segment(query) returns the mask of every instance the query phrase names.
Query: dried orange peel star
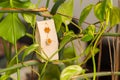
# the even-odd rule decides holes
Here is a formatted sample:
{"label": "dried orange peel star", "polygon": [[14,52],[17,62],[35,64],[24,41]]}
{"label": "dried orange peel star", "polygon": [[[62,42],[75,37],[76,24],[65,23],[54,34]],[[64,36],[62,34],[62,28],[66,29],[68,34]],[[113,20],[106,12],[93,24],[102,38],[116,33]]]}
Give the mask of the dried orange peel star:
{"label": "dried orange peel star", "polygon": [[46,44],[49,45],[53,42],[52,41],[49,37],[46,41]]}
{"label": "dried orange peel star", "polygon": [[45,33],[49,33],[50,32],[50,28],[49,27],[45,27],[44,31]]}

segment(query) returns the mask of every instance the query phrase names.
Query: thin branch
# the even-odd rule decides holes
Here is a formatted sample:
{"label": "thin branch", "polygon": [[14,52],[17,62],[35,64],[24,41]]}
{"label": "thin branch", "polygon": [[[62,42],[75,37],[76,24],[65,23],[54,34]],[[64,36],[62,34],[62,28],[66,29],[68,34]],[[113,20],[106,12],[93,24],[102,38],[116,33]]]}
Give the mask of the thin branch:
{"label": "thin branch", "polygon": [[[70,18],[78,21],[80,20],[77,18],[73,17],[60,13],[57,12],[57,14]],[[84,21],[85,24],[90,25],[92,24]]]}
{"label": "thin branch", "polygon": [[[87,78],[92,78],[94,74],[95,73],[88,73],[81,75],[72,77],[72,80],[77,79],[84,79],[86,75]],[[104,76],[108,76],[112,75],[112,72],[97,72],[96,75],[98,77]],[[120,75],[120,72],[114,72],[114,75]]]}
{"label": "thin branch", "polygon": [[39,62],[35,60],[30,60],[32,61],[28,61],[14,65],[14,66],[3,69],[0,69],[0,73],[1,73],[12,70],[17,69],[24,67],[27,67],[22,64],[24,64],[28,66],[37,65],[39,64]]}
{"label": "thin branch", "polygon": [[[0,13],[32,13],[40,16],[44,16],[44,15],[41,14],[41,12],[45,12],[48,11],[48,9],[44,7],[41,7],[41,8],[36,8],[36,9],[26,9],[26,8],[0,8]],[[46,16],[45,16],[46,17]],[[49,17],[49,16],[48,17]],[[51,16],[50,16],[51,17]]]}
{"label": "thin branch", "polygon": [[24,12],[43,12],[48,11],[48,9],[44,7],[40,7],[42,8],[29,9],[23,8],[0,8],[0,12],[2,13],[3,11],[3,13],[12,12],[19,12],[17,13],[21,12],[19,13]]}
{"label": "thin branch", "polygon": [[[107,36],[116,37],[120,37],[120,33],[103,33],[103,36]],[[77,36],[80,38],[84,36],[85,35],[81,34]],[[97,33],[93,34],[95,35],[99,34]]]}
{"label": "thin branch", "polygon": [[103,36],[109,36],[116,37],[120,37],[120,33],[104,33]]}

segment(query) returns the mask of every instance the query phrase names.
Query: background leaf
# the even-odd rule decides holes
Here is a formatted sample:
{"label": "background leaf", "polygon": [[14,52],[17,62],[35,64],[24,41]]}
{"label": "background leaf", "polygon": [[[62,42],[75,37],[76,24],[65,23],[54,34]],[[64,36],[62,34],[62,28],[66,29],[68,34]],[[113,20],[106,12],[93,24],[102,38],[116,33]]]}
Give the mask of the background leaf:
{"label": "background leaf", "polygon": [[104,11],[102,5],[102,3],[98,3],[95,7],[94,9],[94,13],[97,18],[101,21],[105,20],[104,19],[105,12]]}
{"label": "background leaf", "polygon": [[94,37],[95,30],[95,26],[93,25],[91,25],[87,27],[83,32],[84,36],[80,39],[83,41],[89,41],[93,39]]}
{"label": "background leaf", "polygon": [[111,11],[110,14],[110,26],[114,26],[119,23],[120,23],[120,9],[116,7],[114,7],[109,11]]}
{"label": "background leaf", "polygon": [[9,4],[9,0],[0,0],[0,7],[9,7],[10,5]]}
{"label": "background leaf", "polygon": [[[48,63],[44,74],[42,78],[42,80],[59,80],[60,76],[59,77],[60,73],[60,70],[58,66],[54,64],[50,63]],[[40,74],[45,64],[43,63],[44,64],[40,64],[39,68]]]}
{"label": "background leaf", "polygon": [[60,50],[62,48],[70,41],[75,37],[77,36],[72,32],[70,30],[67,34],[66,32],[66,35],[65,35],[60,43],[60,48],[59,46]]}
{"label": "background leaf", "polygon": [[5,17],[6,18],[1,21],[3,22],[0,22],[0,37],[1,37],[6,40],[12,43],[12,44],[16,44],[14,43],[17,42],[18,39],[25,35],[25,27],[18,17],[18,14],[14,13],[10,13]]}
{"label": "background leaf", "polygon": [[4,13],[0,13],[0,19],[3,17]]}
{"label": "background leaf", "polygon": [[107,10],[113,7],[112,4],[112,0],[104,0],[100,2],[96,5],[95,5],[94,9],[94,13],[97,18],[101,21],[104,21],[106,18],[106,11],[109,11]]}
{"label": "background leaf", "polygon": [[62,3],[64,3],[65,0],[54,0],[54,2],[56,2],[52,8],[51,10],[51,14],[55,14],[57,10]]}
{"label": "background leaf", "polygon": [[0,0],[0,7],[7,7],[11,8],[9,7],[22,8],[26,8],[30,6],[32,4],[30,0],[24,0],[26,1],[22,0],[23,1],[18,0],[14,0],[12,1],[13,3],[12,2],[13,6],[10,5],[10,0]]}
{"label": "background leaf", "polygon": [[62,22],[62,19],[60,15],[57,14],[53,16],[54,21],[55,23],[56,31],[58,32],[60,30]]}
{"label": "background leaf", "polygon": [[60,80],[70,80],[70,78],[74,76],[82,73],[83,71],[83,69],[78,65],[73,65],[66,67],[62,72],[60,76]]}
{"label": "background leaf", "polygon": [[[36,15],[31,13],[23,13],[22,15],[26,22],[31,24],[32,27],[36,26],[35,25],[36,19]],[[36,8],[37,7],[33,4],[32,4],[27,8],[32,9]]]}
{"label": "background leaf", "polygon": [[[74,0],[67,0],[62,4],[61,5],[58,9],[57,12],[61,14],[66,15],[72,17],[73,15],[73,8]],[[61,16],[62,18],[62,23],[63,21],[66,25],[69,24],[72,18],[67,17],[63,16]]]}
{"label": "background leaf", "polygon": [[80,27],[81,25],[84,21],[90,12],[93,6],[92,4],[91,4],[87,6],[82,10],[79,21],[79,22]]}
{"label": "background leaf", "polygon": [[32,44],[32,45],[28,47],[25,51],[23,55],[22,60],[23,61],[25,57],[31,53],[32,52],[36,50],[34,49],[36,49],[40,46],[37,44]]}

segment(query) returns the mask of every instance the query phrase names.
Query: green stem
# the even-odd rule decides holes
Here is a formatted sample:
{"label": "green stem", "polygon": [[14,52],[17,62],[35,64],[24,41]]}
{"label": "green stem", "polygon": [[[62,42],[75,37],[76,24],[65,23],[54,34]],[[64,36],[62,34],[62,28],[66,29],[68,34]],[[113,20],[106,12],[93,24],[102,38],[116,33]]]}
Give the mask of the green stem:
{"label": "green stem", "polygon": [[82,31],[82,27],[81,27],[73,22],[71,21],[70,23],[72,24],[80,30],[80,34]]}
{"label": "green stem", "polygon": [[[15,52],[16,56],[18,52],[17,50],[17,46],[16,37],[15,29],[14,20],[11,21],[13,21],[13,25],[14,31],[13,29],[14,34],[13,36],[14,38],[14,42]],[[17,69],[17,80],[20,80],[20,71],[21,70]],[[16,64],[20,63],[19,62],[18,56],[16,57],[16,61],[17,63]],[[14,17],[14,13],[10,13],[12,14],[12,20]]]}
{"label": "green stem", "polygon": [[[75,48],[74,43],[75,42],[71,41],[73,48],[75,55],[75,57],[79,56],[78,55]],[[76,59],[76,63],[79,64],[79,60],[77,59]]]}
{"label": "green stem", "polygon": [[4,73],[5,72],[10,71],[24,67],[26,67],[22,64],[26,64],[27,66],[38,65],[40,63],[38,61],[34,60],[29,60],[31,61],[27,61],[22,63],[16,64],[10,67],[4,69],[0,69],[0,73]]}
{"label": "green stem", "polygon": [[38,8],[41,1],[42,0],[38,0],[37,4],[36,5],[37,9]]}
{"label": "green stem", "polygon": [[13,9],[13,0],[10,0],[10,5]]}
{"label": "green stem", "polygon": [[6,57],[8,61],[7,63],[9,63],[10,59],[9,52],[6,41],[2,39],[2,43],[4,48],[4,52]]}
{"label": "green stem", "polygon": [[47,0],[46,4],[46,8],[48,8],[50,1],[51,0]]}
{"label": "green stem", "polygon": [[[76,79],[80,80],[78,79],[84,79],[86,75],[87,78],[92,78],[94,75],[94,73],[87,73],[85,74],[72,77],[72,80],[78,80]],[[112,74],[112,72],[97,72],[96,75],[97,77],[106,76],[111,76]],[[120,75],[120,72],[114,72],[114,75]]]}
{"label": "green stem", "polygon": [[[47,0],[46,4],[46,8],[50,7],[49,6],[50,0]],[[46,20],[46,17],[44,17],[44,20]]]}
{"label": "green stem", "polygon": [[42,67],[41,76],[41,80],[43,80],[44,75],[47,65],[49,61],[49,59],[45,64],[43,68]]}
{"label": "green stem", "polygon": [[[95,49],[99,40],[106,29],[107,25],[103,26],[103,23],[101,23],[101,28],[103,28],[101,32],[100,31],[100,35],[99,33],[98,36],[96,40],[95,41],[92,51],[92,56],[93,64],[94,68],[93,66],[94,71],[94,75],[93,80],[95,80],[96,76],[96,65],[94,55]],[[96,34],[96,36],[97,36],[97,35]]]}
{"label": "green stem", "polygon": [[12,56],[12,46],[13,46],[10,42],[9,45],[9,62],[11,60]]}

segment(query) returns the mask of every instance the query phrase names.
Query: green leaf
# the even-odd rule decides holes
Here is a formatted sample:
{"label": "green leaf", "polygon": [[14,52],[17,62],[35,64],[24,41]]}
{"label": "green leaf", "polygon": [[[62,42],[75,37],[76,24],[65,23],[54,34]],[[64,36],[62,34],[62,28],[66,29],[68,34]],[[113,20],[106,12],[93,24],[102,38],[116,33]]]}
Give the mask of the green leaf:
{"label": "green leaf", "polygon": [[93,37],[94,36],[88,34],[84,35],[81,39],[82,41],[86,41],[87,42],[93,39]]}
{"label": "green leaf", "polygon": [[36,20],[36,15],[31,13],[25,13],[24,12],[23,17],[28,24],[29,22],[31,26],[34,27]]}
{"label": "green leaf", "polygon": [[97,18],[101,21],[104,21],[105,20],[107,15],[106,16],[106,12],[109,11],[107,10],[113,7],[112,5],[112,1],[110,0],[104,0],[100,2],[96,5],[95,5],[94,9],[94,13]]}
{"label": "green leaf", "polygon": [[64,37],[60,43],[60,48],[64,47],[73,37],[68,35]]}
{"label": "green leaf", "polygon": [[31,4],[30,0],[23,2],[18,1],[20,0],[13,0],[13,7],[20,8],[29,8],[27,7],[31,6],[32,2]]}
{"label": "green leaf", "polygon": [[73,33],[75,32],[68,31],[70,32],[67,32],[60,43],[60,48],[59,46],[60,50],[62,48],[70,41],[75,37],[77,36]]}
{"label": "green leaf", "polygon": [[28,0],[18,0],[21,2],[26,2],[30,0]]}
{"label": "green leaf", "polygon": [[73,46],[69,47],[71,46],[67,47],[65,47],[63,53],[63,55],[64,59],[69,59],[75,57],[74,47]]}
{"label": "green leaf", "polygon": [[80,39],[83,41],[87,41],[85,42],[92,40],[94,37],[95,30],[95,26],[94,25],[90,25],[84,30],[83,34],[84,32],[84,36]]}
{"label": "green leaf", "polygon": [[62,21],[62,20],[61,16],[57,14],[53,16],[53,18],[55,23],[56,29],[56,30],[58,33],[61,27]]}
{"label": "green leaf", "polygon": [[[68,46],[70,47],[65,47],[63,50],[63,52],[61,56],[61,60],[65,60],[70,59],[76,57],[75,54],[75,50],[73,46]],[[70,65],[75,64],[76,61],[74,60],[70,61],[72,60],[65,62],[63,63],[67,66]]]}
{"label": "green leaf", "polygon": [[94,13],[97,18],[101,21],[104,21],[104,17],[105,13],[103,7],[102,8],[102,3],[98,3],[95,7],[94,9]]}
{"label": "green leaf", "polygon": [[0,13],[0,19],[3,17],[4,13]]}
{"label": "green leaf", "polygon": [[9,75],[2,75],[1,77],[0,75],[0,80],[7,80],[9,77]]}
{"label": "green leaf", "polygon": [[67,24],[65,25],[69,24],[72,18],[68,18],[73,16],[73,8],[74,0],[66,0],[63,4],[62,3],[60,7],[59,7],[57,12],[61,14],[69,16],[70,17],[61,16],[62,18],[63,23]]}
{"label": "green leaf", "polygon": [[53,2],[57,2],[59,0],[53,0]]}
{"label": "green leaf", "polygon": [[22,8],[26,8],[32,4],[30,0],[12,0],[13,7],[12,5],[11,7],[10,0],[0,0],[0,7],[9,7]]}
{"label": "green leaf", "polygon": [[78,75],[82,73],[83,73],[83,71],[82,67],[81,67],[78,65],[72,65],[67,67],[62,71],[62,72],[60,76],[60,80],[71,80],[72,77],[76,75]]}
{"label": "green leaf", "polygon": [[24,59],[24,58],[32,52],[36,50],[39,46],[39,44],[33,44],[29,46],[25,51],[22,57],[22,62]]}
{"label": "green leaf", "polygon": [[[48,63],[46,69],[45,70],[44,77],[43,75],[42,80],[59,80],[60,78],[60,69],[57,65],[50,63]],[[43,69],[45,64],[43,62],[42,64],[40,64],[39,68],[41,74],[42,69]]]}
{"label": "green leaf", "polygon": [[[84,50],[83,54],[84,53],[86,57],[84,60],[86,62],[88,62],[86,61],[92,57],[91,49],[92,50],[93,50],[93,46],[91,45],[87,46],[88,47]],[[94,55],[96,55],[100,50],[96,47],[94,50]]]}
{"label": "green leaf", "polygon": [[[35,25],[36,19],[36,15],[31,13],[23,13],[22,15],[26,22],[31,24],[32,27],[36,26]],[[27,8],[32,9],[36,7],[34,4],[30,4],[32,5]]]}
{"label": "green leaf", "polygon": [[55,14],[57,10],[62,3],[64,3],[65,0],[54,0],[54,2],[56,2],[52,8],[51,10],[51,14]]}
{"label": "green leaf", "polygon": [[25,27],[21,21],[20,20],[18,16],[18,14],[14,13],[10,13],[5,17],[6,18],[1,21],[3,22],[0,22],[0,37],[1,37],[6,40],[12,43],[13,44],[15,44],[19,38],[20,38],[25,35]]}
{"label": "green leaf", "polygon": [[0,7],[5,7],[9,6],[9,0],[0,0]]}
{"label": "green leaf", "polygon": [[115,26],[115,25],[120,23],[120,9],[116,7],[114,7],[109,11],[111,11],[110,14],[110,26]]}
{"label": "green leaf", "polygon": [[92,4],[91,4],[87,6],[82,10],[79,21],[79,25],[81,26],[81,25],[89,14],[93,6]]}

